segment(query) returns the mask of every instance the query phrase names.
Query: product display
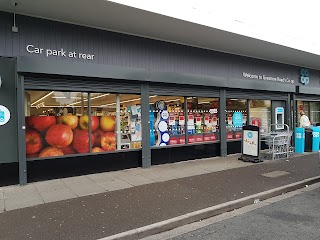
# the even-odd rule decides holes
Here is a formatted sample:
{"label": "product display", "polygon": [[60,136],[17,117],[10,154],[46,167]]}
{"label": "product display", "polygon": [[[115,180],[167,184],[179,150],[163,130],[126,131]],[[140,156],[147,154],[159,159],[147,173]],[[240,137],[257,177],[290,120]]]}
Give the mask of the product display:
{"label": "product display", "polygon": [[[169,141],[169,145],[185,144],[186,137],[189,144],[196,143],[206,142],[210,142],[218,140],[219,127],[218,124],[218,99],[206,98],[197,98],[193,97],[188,99],[187,105],[188,109],[187,117],[185,120],[184,108],[184,104],[181,100],[183,99],[176,97],[171,97],[174,99],[165,101],[167,107],[168,115],[168,119],[162,119],[165,123],[156,126],[156,129],[166,130],[168,127]],[[159,111],[154,108],[155,116],[159,116]],[[165,139],[168,136],[164,133]],[[187,131],[185,134],[185,128]]]}
{"label": "product display", "polygon": [[187,135],[188,143],[192,143],[211,142],[219,140],[219,123],[218,118],[219,118],[218,114],[219,100],[215,98],[201,98],[193,97],[191,98],[187,98],[188,100],[187,104],[188,108]]}
{"label": "product display", "polygon": [[129,135],[131,140],[130,143],[130,148],[141,148],[142,135],[141,120],[141,105],[130,105],[132,106],[128,106],[129,120],[129,131],[130,135]]}

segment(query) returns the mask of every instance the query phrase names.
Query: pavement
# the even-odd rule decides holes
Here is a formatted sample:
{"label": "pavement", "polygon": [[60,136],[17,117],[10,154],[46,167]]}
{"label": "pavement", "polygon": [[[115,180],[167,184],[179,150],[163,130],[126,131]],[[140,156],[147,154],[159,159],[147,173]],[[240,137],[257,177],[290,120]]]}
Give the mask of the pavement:
{"label": "pavement", "polygon": [[101,238],[110,239],[138,239],[187,223],[208,217],[253,203],[253,199],[261,199],[281,194],[318,181],[320,172],[318,158],[318,154],[306,154],[287,159],[266,161],[262,163],[247,163],[237,160],[238,154],[224,158],[212,158],[155,166],[148,169],[137,168],[133,169],[68,178],[32,183],[22,187],[18,186],[8,186],[0,189],[0,230],[0,239],[97,239]]}

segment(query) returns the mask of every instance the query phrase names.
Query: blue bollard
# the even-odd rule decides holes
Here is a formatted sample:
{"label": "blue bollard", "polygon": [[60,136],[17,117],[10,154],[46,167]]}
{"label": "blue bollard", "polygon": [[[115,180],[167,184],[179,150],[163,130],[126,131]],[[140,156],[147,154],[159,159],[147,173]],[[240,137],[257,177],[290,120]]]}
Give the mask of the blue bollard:
{"label": "blue bollard", "polygon": [[305,147],[305,129],[303,128],[295,128],[295,152],[298,153],[304,153]]}

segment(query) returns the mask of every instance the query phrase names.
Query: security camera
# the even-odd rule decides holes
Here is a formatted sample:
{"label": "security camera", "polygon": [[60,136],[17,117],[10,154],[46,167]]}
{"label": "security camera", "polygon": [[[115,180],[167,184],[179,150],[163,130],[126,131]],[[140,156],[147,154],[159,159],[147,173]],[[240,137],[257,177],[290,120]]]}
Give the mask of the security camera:
{"label": "security camera", "polygon": [[11,0],[12,5],[15,7],[18,5],[18,1],[16,0]]}

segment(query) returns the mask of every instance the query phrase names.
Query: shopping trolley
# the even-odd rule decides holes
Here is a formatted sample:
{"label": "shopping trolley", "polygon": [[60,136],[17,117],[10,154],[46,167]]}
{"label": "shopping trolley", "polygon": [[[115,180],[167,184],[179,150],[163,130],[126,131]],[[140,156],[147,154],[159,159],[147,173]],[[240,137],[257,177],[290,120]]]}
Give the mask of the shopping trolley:
{"label": "shopping trolley", "polygon": [[269,130],[267,134],[265,134],[265,140],[266,144],[268,147],[268,149],[266,153],[266,159],[272,159],[272,160],[291,157],[293,154],[293,147],[291,146],[292,138],[292,132],[287,124],[271,124],[269,128]]}

